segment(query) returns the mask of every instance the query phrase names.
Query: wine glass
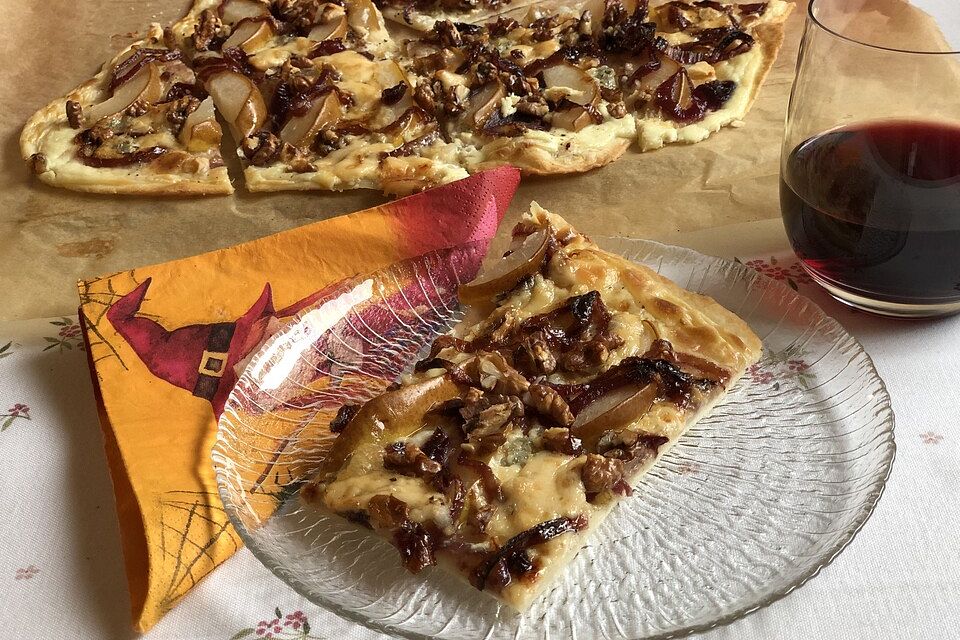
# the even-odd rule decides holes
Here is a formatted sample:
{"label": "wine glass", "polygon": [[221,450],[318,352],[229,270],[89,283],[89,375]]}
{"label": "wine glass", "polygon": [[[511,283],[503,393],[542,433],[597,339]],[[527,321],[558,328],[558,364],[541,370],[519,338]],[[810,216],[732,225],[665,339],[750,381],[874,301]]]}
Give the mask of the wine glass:
{"label": "wine glass", "polygon": [[952,0],[811,0],[789,107],[781,163],[781,209],[786,232],[807,273],[839,300],[854,307],[890,316],[923,317],[960,312],[960,11]]}

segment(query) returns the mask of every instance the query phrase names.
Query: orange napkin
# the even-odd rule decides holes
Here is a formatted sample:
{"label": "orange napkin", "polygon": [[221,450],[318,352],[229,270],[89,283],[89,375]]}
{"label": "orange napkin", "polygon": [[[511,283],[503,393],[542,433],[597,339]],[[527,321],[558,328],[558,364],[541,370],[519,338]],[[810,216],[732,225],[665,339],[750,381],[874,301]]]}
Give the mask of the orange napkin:
{"label": "orange napkin", "polygon": [[517,187],[519,176],[514,169],[502,168],[358,213],[324,221],[223,250],[79,282],[80,307],[116,498],[135,629],[145,632],[197,582],[240,547],[241,541],[227,520],[217,493],[210,455],[219,414],[236,378],[235,370],[276,326],[313,302],[341,280],[382,268],[398,261],[468,242],[489,243]]}

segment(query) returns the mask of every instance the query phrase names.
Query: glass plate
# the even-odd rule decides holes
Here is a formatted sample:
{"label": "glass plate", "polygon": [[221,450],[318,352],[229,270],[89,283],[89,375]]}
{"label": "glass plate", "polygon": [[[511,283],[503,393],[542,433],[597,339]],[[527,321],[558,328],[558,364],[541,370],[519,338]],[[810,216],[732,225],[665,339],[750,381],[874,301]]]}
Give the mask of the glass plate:
{"label": "glass plate", "polygon": [[231,520],[250,550],[272,571],[313,602],[370,628],[411,638],[639,638],[680,636],[732,621],[778,599],[813,577],[843,549],[870,515],[884,488],[894,457],[894,419],[887,390],[860,344],[818,307],[789,288],[738,264],[685,249],[636,239],[601,238],[604,248],[649,266],[690,290],[707,294],[743,317],[764,341],[764,355],[709,417],[692,428],[614,511],[547,594],[521,616],[442,571],[431,567],[416,577],[405,572],[394,548],[360,527],[299,504],[297,487],[315,470],[332,438],[326,426],[342,402],[371,398],[416,360],[423,348],[460,318],[455,285],[473,277],[474,263],[435,253],[344,284],[284,327],[253,358],[226,404],[213,454],[220,494]]}

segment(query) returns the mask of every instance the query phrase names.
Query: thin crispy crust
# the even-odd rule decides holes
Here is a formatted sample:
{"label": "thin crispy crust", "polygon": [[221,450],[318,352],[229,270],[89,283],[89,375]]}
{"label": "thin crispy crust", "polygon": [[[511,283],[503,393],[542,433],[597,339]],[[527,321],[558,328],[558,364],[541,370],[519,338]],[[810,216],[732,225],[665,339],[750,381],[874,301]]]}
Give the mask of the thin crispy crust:
{"label": "thin crispy crust", "polygon": [[576,133],[560,130],[546,132],[530,130],[518,137],[494,138],[479,145],[479,155],[468,158],[468,169],[475,171],[504,164],[512,164],[528,175],[548,175],[584,172],[610,163],[621,157],[630,145],[634,129],[634,118],[628,115],[618,120],[609,120],[599,125],[589,126]]}
{"label": "thin crispy crust", "polygon": [[[49,185],[90,193],[137,195],[215,195],[232,193],[233,189],[226,166],[209,169],[203,177],[192,174],[156,173],[138,165],[119,168],[94,168],[84,165],[76,159],[76,144],[60,142],[60,155],[56,158],[47,158],[48,163],[54,162],[54,166],[37,174],[38,178]],[[134,48],[146,42],[150,36],[158,37],[162,34],[158,25],[152,25],[147,38],[133,43],[104,64],[98,74],[63,97],[54,100],[34,114],[25,124],[19,140],[22,158],[27,162],[37,153],[47,154],[55,145],[50,144],[51,138],[59,132],[63,137],[66,124],[66,102],[71,99],[83,103],[93,102],[102,91],[113,65]],[[201,10],[212,4],[210,0],[198,0],[187,15],[171,27],[178,37],[184,37]],[[71,157],[56,164],[55,160],[68,153]]]}

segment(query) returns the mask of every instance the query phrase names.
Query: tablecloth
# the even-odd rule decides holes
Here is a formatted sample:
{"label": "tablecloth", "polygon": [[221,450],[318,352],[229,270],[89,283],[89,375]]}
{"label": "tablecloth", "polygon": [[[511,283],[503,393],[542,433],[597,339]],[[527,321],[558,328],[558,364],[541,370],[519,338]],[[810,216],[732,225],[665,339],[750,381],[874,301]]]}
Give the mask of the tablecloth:
{"label": "tablecloth", "polygon": [[[854,312],[831,300],[807,279],[787,249],[777,221],[717,228],[706,234],[679,237],[678,242],[718,255],[737,258],[772,277],[787,281],[820,304],[864,344],[889,388],[897,418],[897,458],[890,481],[876,511],[849,547],[811,582],[779,602],[730,625],[697,636],[705,640],[852,640],[886,638],[960,639],[960,385],[960,318],[925,321],[888,320]],[[131,638],[129,611],[113,500],[90,381],[76,317],[68,316],[0,324],[0,448],[4,468],[0,490],[0,638],[34,639]],[[243,638],[372,639],[380,636],[310,604],[273,575],[244,549],[198,585],[144,638],[160,639],[237,640]]]}

